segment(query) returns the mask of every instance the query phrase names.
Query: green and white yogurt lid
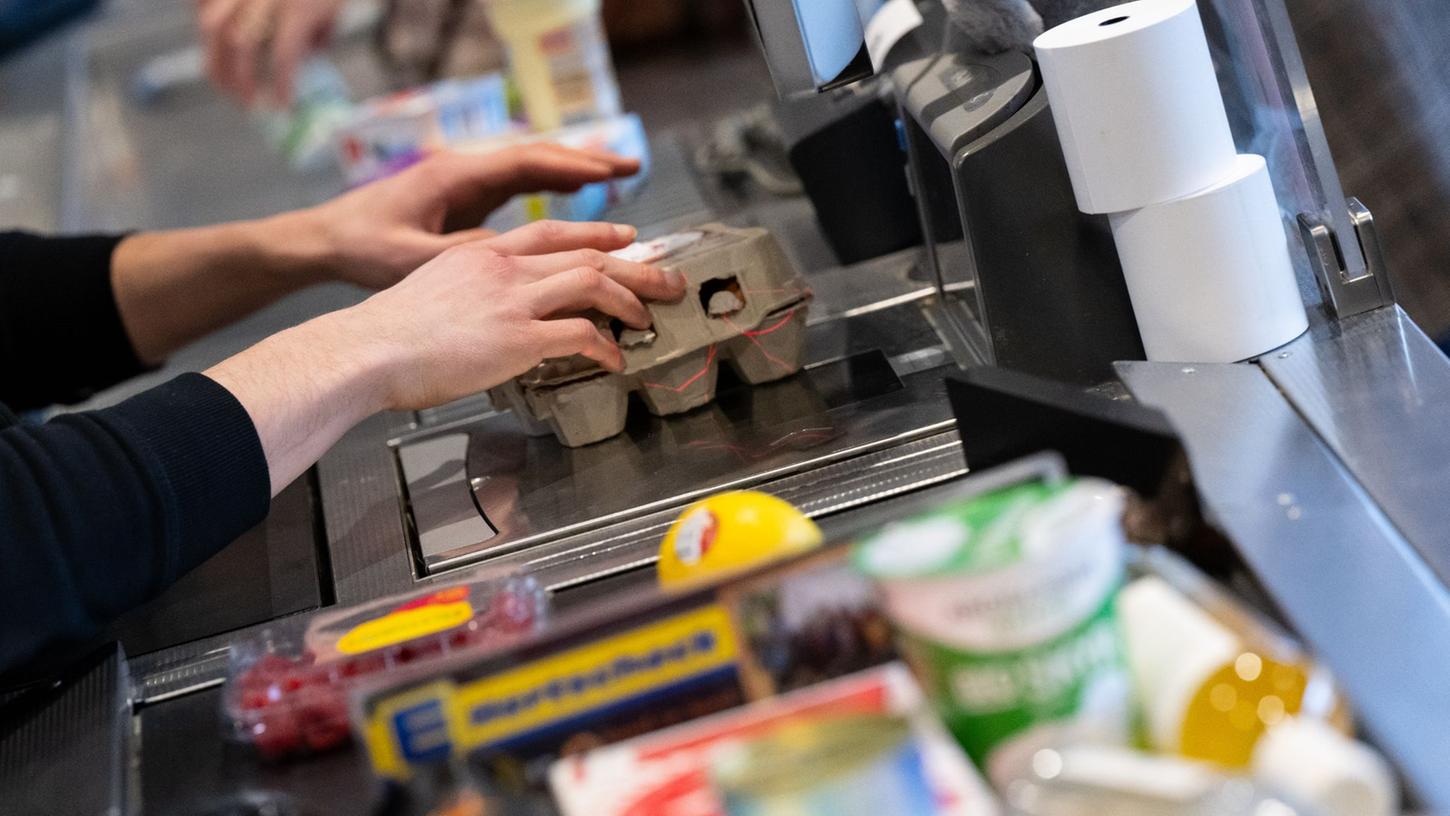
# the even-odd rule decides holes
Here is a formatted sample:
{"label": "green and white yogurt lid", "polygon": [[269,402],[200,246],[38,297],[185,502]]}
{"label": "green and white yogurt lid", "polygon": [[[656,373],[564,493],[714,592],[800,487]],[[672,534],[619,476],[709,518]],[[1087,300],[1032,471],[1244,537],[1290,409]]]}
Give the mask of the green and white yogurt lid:
{"label": "green and white yogurt lid", "polygon": [[853,559],[857,570],[878,579],[910,579],[992,571],[1021,561],[1051,555],[1041,551],[1059,536],[1043,533],[1079,524],[1090,527],[1106,523],[1116,525],[1121,516],[1121,494],[1114,485],[1095,479],[1078,479],[1052,484],[1037,482],[1025,483],[968,499],[919,516],[889,525],[857,547]]}

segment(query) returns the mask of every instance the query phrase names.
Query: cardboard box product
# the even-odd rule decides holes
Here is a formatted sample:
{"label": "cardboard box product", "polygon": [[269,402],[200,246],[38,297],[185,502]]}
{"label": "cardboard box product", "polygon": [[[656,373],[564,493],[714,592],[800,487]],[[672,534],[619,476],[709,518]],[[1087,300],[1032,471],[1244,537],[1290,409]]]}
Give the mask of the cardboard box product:
{"label": "cardboard box product", "polygon": [[424,664],[387,675],[351,696],[352,725],[363,741],[375,773],[399,781],[444,758],[466,758],[493,783],[526,796],[546,790],[548,768],[559,759],[794,691],[894,661],[889,631],[879,636],[859,623],[868,618],[883,619],[869,582],[848,563],[849,547],[837,546],[675,594],[640,593],[558,618],[521,652],[499,651],[445,664]]}
{"label": "cardboard box product", "polygon": [[626,426],[629,394],[638,392],[649,411],[657,417],[682,413],[710,402],[715,396],[719,364],[728,364],[741,380],[752,385],[774,381],[796,373],[803,364],[806,323],[811,292],[767,229],[735,229],[712,224],[631,246],[616,255],[682,272],[687,282],[687,294],[678,304],[648,303],[653,323],[646,331],[631,330],[600,317],[599,324],[619,341],[627,365],[622,373],[609,373],[584,357],[548,361],[490,393],[496,404],[513,410],[530,433],[552,432],[565,446],[580,447],[620,434]]}
{"label": "cardboard box product", "polygon": [[[984,782],[938,723],[925,712],[919,687],[904,664],[892,663],[773,698],[558,760],[549,769],[549,783],[559,809],[566,816],[626,816],[645,813],[678,816],[720,816],[731,811],[710,768],[743,744],[776,736],[800,745],[852,721],[884,724],[901,717],[911,727],[908,744],[886,753],[887,773],[864,762],[845,772],[814,766],[782,767],[780,772],[818,781],[821,788],[878,800],[904,793],[913,801],[892,798],[890,811],[925,816],[989,816],[1000,812]],[[911,780],[926,788],[913,790],[901,773],[902,748],[915,759],[919,777]],[[852,752],[851,746],[834,746],[841,756]],[[810,804],[825,805],[817,795]]]}

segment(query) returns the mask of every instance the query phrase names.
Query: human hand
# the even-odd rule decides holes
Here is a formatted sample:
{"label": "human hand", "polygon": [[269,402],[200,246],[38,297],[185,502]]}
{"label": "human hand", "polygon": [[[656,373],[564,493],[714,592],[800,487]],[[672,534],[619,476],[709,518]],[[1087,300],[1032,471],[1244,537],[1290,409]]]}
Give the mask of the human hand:
{"label": "human hand", "polygon": [[368,344],[386,377],[384,407],[394,410],[430,407],[498,385],[549,359],[583,355],[610,371],[622,371],[625,359],[614,341],[582,314],[595,310],[637,329],[649,328],[652,319],[641,300],[679,301],[686,287],[681,274],[619,259],[604,253],[628,245],[636,235],[633,228],[618,225],[541,222],[500,236],[450,248],[399,283],[339,316],[349,334]]}
{"label": "human hand", "polygon": [[299,240],[322,242],[316,253],[323,259],[320,265],[328,276],[374,289],[387,288],[446,249],[493,235],[477,225],[515,194],[538,191],[573,192],[584,185],[633,174],[639,170],[639,161],[601,151],[582,151],[539,142],[483,154],[441,153],[386,179],[361,187],[315,208],[291,215],[297,228],[279,233],[305,236]]}
{"label": "human hand", "polygon": [[236,97],[249,107],[256,102],[260,78],[264,71],[264,55],[270,64],[271,94],[277,104],[285,107],[291,104],[295,79],[300,64],[309,53],[322,48],[330,37],[333,24],[345,0],[196,0],[199,27],[205,52],[207,73],[216,87]]}
{"label": "human hand", "polygon": [[396,285],[351,308],[327,314],[275,335],[205,372],[237,397],[253,420],[269,464],[274,495],[312,464],[354,424],[379,411],[432,407],[500,384],[547,359],[582,354],[617,372],[624,364],[618,346],[581,313],[597,310],[641,329],[651,322],[641,299],[680,300],[686,286],[681,274],[604,255],[633,241],[634,228],[608,224],[540,222],[496,237],[451,248]]}

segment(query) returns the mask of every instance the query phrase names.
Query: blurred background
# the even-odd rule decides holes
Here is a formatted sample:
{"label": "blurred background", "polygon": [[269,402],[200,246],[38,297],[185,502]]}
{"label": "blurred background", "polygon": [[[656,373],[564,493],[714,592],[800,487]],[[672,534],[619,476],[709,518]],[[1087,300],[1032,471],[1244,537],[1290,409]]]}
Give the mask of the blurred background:
{"label": "blurred background", "polygon": [[[203,75],[193,0],[0,0],[0,225],[50,232],[114,231],[186,227],[272,214],[321,202],[344,190],[348,184],[326,145],[321,159],[300,163],[268,133],[274,123],[215,90]],[[740,0],[606,0],[603,9],[624,111],[637,112],[651,136],[711,121],[756,104],[771,95],[769,73],[750,36]],[[358,102],[448,77],[467,77],[505,69],[506,58],[475,0],[367,0],[347,5],[321,61],[345,82],[347,95]],[[201,369],[241,350],[275,330],[360,299],[363,293],[335,284],[307,290],[175,355],[163,369],[99,396],[97,403],[113,402],[185,370]]]}
{"label": "blurred background", "polygon": [[1450,4],[1439,0],[1400,0],[1391,4],[1369,0],[1288,0],[1288,5],[1346,193],[1361,198],[1374,213],[1389,254],[1387,258],[1399,302],[1432,337],[1443,337],[1450,329],[1450,200],[1450,52],[1444,47],[1450,34]]}
{"label": "blurred background", "polygon": [[[193,61],[198,57],[192,0],[0,0],[0,224],[60,232],[178,227],[267,214],[320,201],[343,188],[342,176],[332,165],[299,170],[262,138],[246,112],[208,86]],[[1429,334],[1450,333],[1450,232],[1445,223],[1450,191],[1450,53],[1442,46],[1450,27],[1450,5],[1440,0],[1288,2],[1347,194],[1359,197],[1373,210],[1381,229],[1399,301]],[[769,98],[770,81],[738,0],[603,0],[603,16],[617,71],[623,110],[639,113],[649,134],[708,123]],[[343,22],[328,55],[357,100],[436,80],[504,69],[505,56],[476,0],[382,0]],[[304,316],[345,296],[324,290],[280,304],[265,324]],[[253,334],[244,327],[220,351],[242,346]]]}

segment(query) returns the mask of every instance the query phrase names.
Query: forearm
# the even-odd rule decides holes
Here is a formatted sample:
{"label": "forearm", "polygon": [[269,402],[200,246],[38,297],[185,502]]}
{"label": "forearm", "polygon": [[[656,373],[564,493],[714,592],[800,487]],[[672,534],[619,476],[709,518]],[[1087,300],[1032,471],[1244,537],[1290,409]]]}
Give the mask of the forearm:
{"label": "forearm", "polygon": [[366,326],[355,327],[356,308],[322,316],[273,336],[204,372],[234,395],[253,419],[267,462],[274,496],[314,463],[353,426],[369,416],[390,406],[389,372],[394,368],[386,343],[372,336]]}
{"label": "forearm", "polygon": [[323,232],[312,225],[306,211],[267,219],[191,229],[136,234],[122,241],[112,257],[111,273],[117,308],[138,357],[149,364],[159,363],[178,348],[243,317],[289,293],[325,279],[329,273],[330,250]]}

